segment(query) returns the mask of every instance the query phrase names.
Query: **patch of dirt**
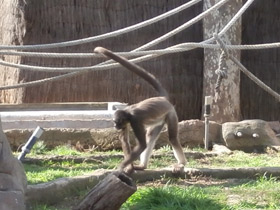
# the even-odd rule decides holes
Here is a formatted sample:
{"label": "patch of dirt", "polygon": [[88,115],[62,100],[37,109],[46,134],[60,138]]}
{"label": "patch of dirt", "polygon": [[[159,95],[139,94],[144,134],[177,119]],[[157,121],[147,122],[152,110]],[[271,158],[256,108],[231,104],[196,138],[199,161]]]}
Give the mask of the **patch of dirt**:
{"label": "patch of dirt", "polygon": [[[83,162],[92,163],[102,163],[102,161],[105,161],[112,158],[123,158],[123,154],[121,153],[119,154],[109,154],[95,155],[87,156],[67,155],[37,155],[33,157],[27,157],[22,161],[25,163],[34,164],[38,164],[44,161],[61,162],[66,161],[70,161],[74,163],[85,163]],[[218,154],[216,153],[210,152],[206,153],[198,152],[185,152],[185,156],[189,158],[196,159],[203,159],[209,157],[218,156]],[[164,153],[160,152],[154,152],[156,153],[151,156],[154,158],[160,158],[163,156],[172,156],[173,158],[173,153],[171,152]]]}
{"label": "patch of dirt", "polygon": [[172,185],[181,187],[192,186],[206,187],[213,186],[221,186],[225,187],[232,186],[240,185],[244,183],[248,182],[248,179],[214,179],[210,177],[193,177],[189,179],[166,179],[156,180],[152,182],[139,183],[138,182],[137,187],[163,187],[163,186],[172,184]]}

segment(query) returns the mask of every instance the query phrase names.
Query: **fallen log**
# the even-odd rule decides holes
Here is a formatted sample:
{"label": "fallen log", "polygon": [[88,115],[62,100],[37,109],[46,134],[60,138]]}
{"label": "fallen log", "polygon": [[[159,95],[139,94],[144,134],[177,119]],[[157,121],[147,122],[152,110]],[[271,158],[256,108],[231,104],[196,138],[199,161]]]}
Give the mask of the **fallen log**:
{"label": "fallen log", "polygon": [[135,192],[136,192],[137,188],[135,184],[132,179],[123,173],[115,172],[110,174],[106,177],[89,192],[78,206],[72,210],[118,210],[125,201]]}
{"label": "fallen log", "polygon": [[[67,178],[63,178],[46,183],[43,183],[35,185],[28,185],[26,195],[26,199],[28,203],[43,203],[51,205],[60,202],[64,198],[71,195],[76,194],[73,192],[84,190],[89,187],[94,187],[106,177],[110,175],[108,174],[115,173],[111,170],[107,170],[101,169],[96,171],[89,175]],[[238,179],[253,179],[262,176],[267,176],[280,177],[280,167],[251,167],[247,168],[185,168],[185,172],[180,175],[181,178],[202,177],[211,177],[217,179],[229,179],[233,178]],[[164,178],[174,177],[174,174],[172,174],[172,169],[148,169],[143,171],[139,171],[131,175],[133,180],[138,183],[141,183]]]}

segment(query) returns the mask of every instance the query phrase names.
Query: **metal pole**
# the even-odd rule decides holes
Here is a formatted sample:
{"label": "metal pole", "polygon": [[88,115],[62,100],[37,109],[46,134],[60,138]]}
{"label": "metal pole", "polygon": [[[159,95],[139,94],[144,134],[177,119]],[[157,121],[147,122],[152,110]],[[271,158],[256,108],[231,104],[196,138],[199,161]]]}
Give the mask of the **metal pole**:
{"label": "metal pole", "polygon": [[36,141],[42,134],[44,130],[40,127],[38,126],[35,130],[32,135],[29,139],[27,143],[22,147],[22,151],[20,155],[18,156],[18,160],[22,161],[27,153],[29,153],[33,146],[36,142]]}
{"label": "metal pole", "polygon": [[205,99],[205,108],[204,112],[205,124],[205,129],[204,144],[204,148],[208,150],[209,146],[209,121],[211,105],[212,97],[210,96],[206,96]]}

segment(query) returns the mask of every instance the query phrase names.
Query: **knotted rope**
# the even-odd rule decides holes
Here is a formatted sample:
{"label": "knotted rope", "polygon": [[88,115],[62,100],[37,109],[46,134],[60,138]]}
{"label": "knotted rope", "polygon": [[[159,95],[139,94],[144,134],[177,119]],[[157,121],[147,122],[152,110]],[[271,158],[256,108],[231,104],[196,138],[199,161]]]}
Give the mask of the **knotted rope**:
{"label": "knotted rope", "polygon": [[224,51],[222,51],[221,55],[220,53],[219,62],[218,69],[214,72],[218,75],[217,80],[215,84],[215,91],[218,95],[220,92],[220,87],[222,80],[222,79],[227,78],[227,68],[228,70],[226,62],[227,57]]}
{"label": "knotted rope", "polygon": [[231,54],[228,51],[225,44],[224,43],[217,34],[214,34],[214,37],[221,48],[228,58],[232,60],[239,68],[239,70],[240,70],[254,82],[260,87],[271,95],[278,101],[280,102],[280,94],[279,94],[273,90],[259,79],[253,74],[244,66]]}

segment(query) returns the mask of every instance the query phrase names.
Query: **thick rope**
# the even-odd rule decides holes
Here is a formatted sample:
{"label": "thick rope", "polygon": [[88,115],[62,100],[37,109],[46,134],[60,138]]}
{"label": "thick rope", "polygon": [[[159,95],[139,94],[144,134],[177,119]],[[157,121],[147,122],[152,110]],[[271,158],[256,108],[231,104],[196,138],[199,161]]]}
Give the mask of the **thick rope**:
{"label": "thick rope", "polygon": [[[82,74],[94,69],[95,70],[103,70],[121,66],[121,65],[117,63],[112,63],[114,64],[109,64],[102,66],[103,65],[90,67],[85,67],[81,70],[77,70],[70,73],[65,74],[48,78],[43,79],[34,81],[28,82],[12,85],[4,86],[0,86],[0,90],[4,90],[18,88],[27,87],[36,85],[48,82],[51,82],[60,80],[68,78]],[[134,59],[130,60],[131,62],[136,63],[143,61],[146,59],[150,59],[146,57],[141,57]]]}
{"label": "thick rope", "polygon": [[[214,10],[220,7],[224,4],[230,0],[222,0],[217,4],[202,13],[196,17],[192,19],[186,23],[168,33],[160,37],[155,40],[144,45],[132,51],[132,52],[136,52],[140,50],[148,48],[157,44],[162,41],[163,41],[172,36],[189,27],[195,23],[202,19],[207,15],[211,13]],[[0,60],[0,65],[1,65],[28,70],[39,71],[54,72],[58,71],[63,72],[75,71],[88,70],[98,70],[98,66],[100,66],[101,64],[99,64],[96,69],[94,66],[86,67],[72,67],[60,68],[46,67],[32,66],[20,64],[14,64],[3,61]],[[102,64],[103,65],[106,63],[110,63],[111,62],[106,62]],[[115,67],[109,65],[110,68]]]}
{"label": "thick rope", "polygon": [[[191,42],[183,43],[169,47],[169,48],[154,50],[145,50],[129,52],[116,52],[116,54],[126,57],[140,56],[153,54],[160,55],[189,51],[191,49],[196,48],[219,49],[221,45],[215,44],[207,44]],[[69,59],[78,58],[86,58],[103,57],[99,54],[93,53],[59,53],[37,52],[28,52],[6,51],[0,51],[0,55],[24,56],[29,57],[55,58],[71,58]],[[225,45],[227,50],[254,50],[265,49],[280,48],[280,42],[276,42],[274,43],[259,44],[249,45]]]}
{"label": "thick rope", "polygon": [[[224,51],[227,57],[231,59],[239,68],[243,73],[247,76],[260,87],[271,95],[277,100],[280,102],[280,94],[279,94],[273,90],[259,79],[253,74],[244,66],[232,55],[228,53],[227,49],[226,51]],[[219,36],[216,35],[214,36],[218,43],[220,44],[221,48],[221,49],[225,49],[225,45],[222,40],[221,40]]]}
{"label": "thick rope", "polygon": [[222,51],[221,55],[220,53],[218,68],[215,72],[218,76],[217,79],[215,86],[215,91],[218,95],[220,92],[220,87],[222,80],[222,79],[227,78],[227,72],[226,72],[228,68],[227,67],[226,61],[227,57],[224,51]]}
{"label": "thick rope", "polygon": [[[0,90],[7,89],[17,88],[31,86],[45,82],[49,82],[63,79],[77,75],[81,74],[83,72],[82,70],[80,71],[73,72],[66,74],[62,75],[41,80],[34,81],[20,84],[8,86],[4,86],[0,87]],[[246,8],[255,0],[248,0],[234,17],[235,21],[245,12],[245,9],[242,8],[246,7]],[[139,58],[136,58],[143,61],[154,57],[157,57],[157,55],[146,55],[148,56],[143,56]],[[199,43],[200,44],[207,44],[211,43],[214,39],[214,37]],[[224,28],[229,28],[229,24],[230,26],[234,24],[234,21],[230,21]],[[189,49],[187,50],[190,50],[196,48],[194,47]],[[226,32],[226,30],[223,30],[223,32]],[[85,70],[83,71],[87,71],[89,70]],[[169,49],[171,48],[166,48]],[[178,44],[177,46],[179,46]],[[133,61],[132,59],[131,61]],[[100,63],[99,65],[101,65]],[[243,12],[240,12],[241,11]]]}
{"label": "thick rope", "polygon": [[[240,9],[234,16],[223,28],[218,34],[220,36],[226,33],[231,26],[239,19],[246,10],[254,1],[255,0],[248,0]],[[211,38],[206,40],[199,43],[200,44],[209,44],[215,41],[215,38],[213,37]],[[179,44],[175,46],[172,47],[176,48],[177,47],[181,47],[185,45],[183,44]],[[189,48],[188,50],[194,49],[197,47],[192,47],[194,48]]]}
{"label": "thick rope", "polygon": [[[186,29],[196,22],[198,21],[211,12],[213,7],[214,8],[217,9],[227,2],[229,0],[223,0],[217,4],[219,5],[217,6],[215,5],[210,8],[204,12],[202,13],[204,14],[199,17],[196,17],[192,19],[186,23],[178,27],[167,34],[164,35],[156,39],[156,41],[152,41],[146,44],[145,45],[135,49],[131,52],[136,52],[141,50],[146,49],[155,45],[165,40],[169,37],[178,33],[182,30]],[[152,55],[148,55],[141,57],[146,60],[153,58],[158,57],[158,55],[150,54]],[[113,60],[108,60],[108,61],[98,64],[99,65],[103,65],[114,62]]]}
{"label": "thick rope", "polygon": [[186,29],[195,23],[201,20],[212,12],[212,11],[217,9],[229,1],[227,0],[222,0],[216,4],[189,21],[173,30],[166,34],[136,49],[132,51],[132,52],[150,48],[150,47],[154,46],[159,43],[169,38],[182,31]]}
{"label": "thick rope", "polygon": [[221,55],[220,55],[218,68],[215,72],[218,76],[215,86],[215,94],[217,98],[217,94],[221,93],[220,92],[220,86],[223,78],[226,78],[227,74],[226,74],[225,70],[227,70],[226,59],[228,58],[229,54],[228,50],[223,42],[222,43],[218,36],[219,35],[215,34],[213,36],[216,40],[218,44],[219,44],[222,51]]}
{"label": "thick rope", "polygon": [[264,90],[274,97],[279,103],[280,101],[280,94],[279,94],[273,90],[259,79],[254,75],[244,66],[233,56],[231,55],[228,57],[238,66],[240,70],[254,82]]}
{"label": "thick rope", "polygon": [[218,34],[220,37],[224,35],[229,29],[229,27],[230,29],[242,15],[249,7],[254,1],[255,0],[248,0],[241,8],[236,14],[230,21]]}
{"label": "thick rope", "polygon": [[[246,10],[253,2],[255,0],[248,0],[241,8],[229,23],[223,28],[222,32],[225,33],[237,20],[237,19],[241,17],[241,16]],[[148,55],[141,57],[139,57],[143,59],[143,61],[146,60],[157,57],[158,55],[151,54],[153,55]],[[208,44],[214,41],[215,41],[214,37],[213,37],[209,39],[199,43],[197,44]],[[196,48],[197,47],[193,47],[186,50],[187,51],[188,51]],[[110,63],[110,61],[105,62],[98,65],[100,65],[107,64],[105,63]],[[223,2],[219,5],[222,6],[222,4],[226,3],[226,1],[220,1]],[[213,6],[207,10],[205,11],[210,11],[208,10],[210,9],[215,6],[215,5]],[[134,50],[135,52],[139,50],[139,48]],[[180,45],[176,45],[178,46],[172,46],[175,48]],[[168,49],[173,49],[171,48],[165,48]],[[223,29],[227,28],[226,29],[226,30]],[[206,13],[209,14],[208,12]],[[217,7],[216,9],[218,9]],[[190,21],[192,21],[191,19]],[[146,45],[148,45],[147,43]]]}
{"label": "thick rope", "polygon": [[[182,31],[186,29],[195,23],[199,21],[212,12],[212,11],[217,9],[230,0],[223,0],[218,3],[205,11],[199,15],[182,25],[173,30],[166,34],[140,47],[133,50],[132,52],[136,52],[145,49],[149,48],[169,38]],[[73,55],[74,54],[68,53],[64,53],[62,56],[61,53],[44,53],[24,52],[14,52],[0,51],[0,54],[19,55],[29,56],[40,57],[65,57],[72,58],[72,56],[77,55],[77,58],[83,57],[85,58],[89,58],[95,56],[94,54],[90,53],[83,53],[81,54],[77,53]],[[45,45],[31,45],[34,46],[47,46]],[[0,50],[3,49],[8,49],[6,48],[2,48],[2,46],[0,46]],[[27,45],[23,46],[21,47],[30,47]],[[16,46],[14,47],[18,47],[20,46]],[[56,43],[59,44],[61,43]],[[14,48],[9,48],[12,49]]]}
{"label": "thick rope", "polygon": [[63,42],[57,43],[33,45],[17,46],[0,45],[0,50],[3,49],[8,49],[27,50],[31,50],[46,49],[64,47],[79,45],[101,40],[108,38],[117,36],[135,30],[139,29],[157,22],[168,17],[180,12],[194,5],[195,4],[200,2],[202,0],[193,0],[191,1],[165,13],[158,16],[142,22],[128,27],[111,32],[96,36],[82,39]]}
{"label": "thick rope", "polygon": [[[15,49],[19,50],[46,49],[63,47],[79,45],[80,44],[84,44],[96,41],[101,40],[123,34],[146,26],[154,23],[188,8],[201,1],[202,0],[193,0],[185,4],[158,16],[142,22],[116,31],[96,36],[83,39],[75,40],[64,42],[48,44],[36,45],[14,46],[4,45],[0,45],[0,50],[7,49],[11,49],[9,50]],[[236,21],[244,12],[251,4],[254,0],[248,0],[238,12],[226,26],[219,34],[219,35],[223,35]]]}

